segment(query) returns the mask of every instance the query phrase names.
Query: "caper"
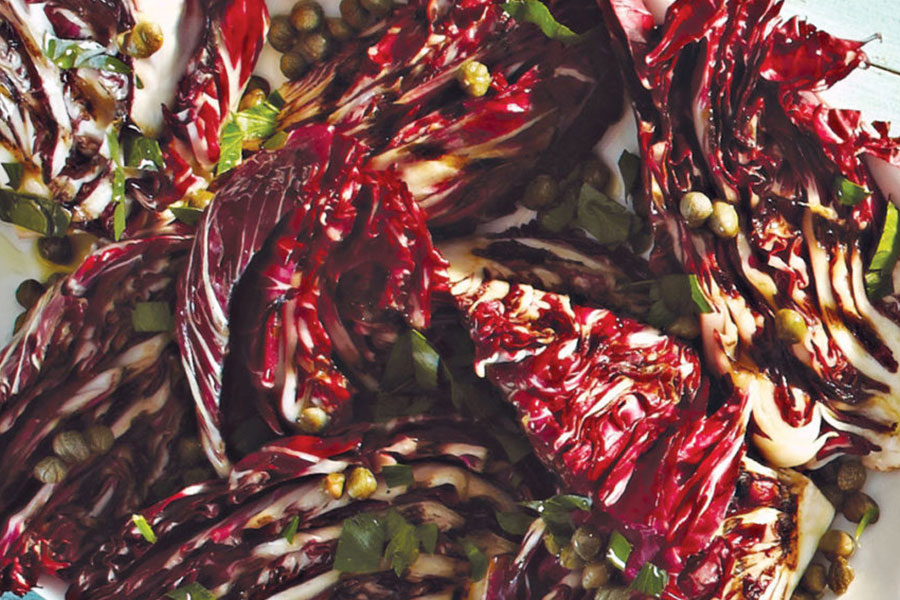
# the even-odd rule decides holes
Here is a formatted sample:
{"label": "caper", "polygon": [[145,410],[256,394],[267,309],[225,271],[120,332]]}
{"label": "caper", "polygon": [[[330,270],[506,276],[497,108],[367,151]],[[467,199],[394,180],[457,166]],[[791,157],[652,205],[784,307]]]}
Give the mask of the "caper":
{"label": "caper", "polygon": [[670,334],[688,340],[698,337],[700,333],[700,326],[696,316],[686,315],[680,315],[665,328]]}
{"label": "caper", "polygon": [[604,561],[586,564],[582,572],[582,587],[585,589],[597,589],[607,584],[611,577],[611,572],[609,564]]}
{"label": "caper", "polygon": [[280,52],[288,52],[293,46],[297,39],[297,33],[287,16],[277,16],[272,18],[267,38],[270,45],[276,50]]}
{"label": "caper", "polygon": [[120,49],[126,54],[135,58],[141,59],[150,57],[162,47],[164,39],[162,28],[158,24],[151,22],[143,21],[136,24],[134,28],[120,36],[119,41]]}
{"label": "caper", "polygon": [[801,342],[805,337],[808,331],[808,327],[804,318],[798,311],[791,309],[784,308],[777,311],[775,318],[775,322],[776,334],[779,339],[790,344],[795,344]]}
{"label": "caper", "polygon": [[24,324],[27,317],[27,312],[22,312],[17,316],[15,320],[13,330],[13,334],[18,333]]}
{"label": "caper", "polygon": [[585,564],[583,559],[579,557],[571,544],[561,548],[558,558],[560,565],[569,570],[577,570],[582,568]]}
{"label": "caper", "polygon": [[578,556],[586,561],[590,561],[595,558],[600,551],[605,545],[605,541],[599,531],[595,528],[589,525],[578,527],[572,536],[571,542],[574,550]]}
{"label": "caper", "polygon": [[815,595],[811,594],[806,591],[797,589],[793,592],[789,600],[817,600]]}
{"label": "caper", "polygon": [[76,431],[64,431],[57,434],[52,441],[52,447],[55,454],[67,463],[79,463],[88,459],[91,453],[90,449],[83,435]]}
{"label": "caper", "polygon": [[192,436],[179,439],[176,449],[176,455],[181,466],[190,465],[195,465],[203,462],[204,454],[204,450],[198,438]]}
{"label": "caper", "polygon": [[860,490],[865,483],[867,476],[867,472],[861,461],[857,458],[848,458],[841,461],[837,471],[836,482],[839,488],[843,491],[851,491]]}
{"label": "caper", "polygon": [[547,175],[539,175],[529,183],[524,192],[520,203],[527,208],[534,210],[540,209],[553,203],[557,196],[559,187],[555,179]]}
{"label": "caper", "polygon": [[338,41],[345,41],[350,39],[354,36],[354,31],[342,18],[334,17],[330,17],[326,19],[326,28],[332,38]]}
{"label": "caper", "polygon": [[682,198],[679,207],[680,212],[682,216],[686,221],[689,227],[694,228],[700,227],[713,213],[713,204],[710,198],[703,192],[692,191],[685,194]]}
{"label": "caper", "polygon": [[84,434],[84,438],[91,452],[95,454],[104,454],[109,451],[115,441],[115,437],[113,431],[107,426],[97,424],[92,426],[85,430]]}
{"label": "caper", "polygon": [[305,433],[317,433],[326,427],[329,419],[328,414],[322,409],[318,407],[307,407],[302,410],[298,419],[298,425],[301,431]]}
{"label": "caper", "polygon": [[339,499],[343,493],[345,481],[345,475],[342,473],[330,473],[324,478],[323,485],[324,489],[335,499]]}
{"label": "caper", "polygon": [[873,513],[868,524],[876,523],[879,519],[880,515],[880,509],[877,503],[868,495],[860,491],[853,491],[846,496],[841,510],[847,520],[857,523],[861,521],[864,515],[871,510]]}
{"label": "caper", "polygon": [[739,219],[736,209],[729,203],[722,201],[717,201],[713,203],[712,212],[709,216],[707,223],[713,233],[719,237],[727,239],[735,237],[739,230]]}
{"label": "caper", "polygon": [[803,576],[800,583],[805,590],[815,594],[823,593],[827,585],[827,570],[825,566],[819,563],[814,563],[809,566]]}
{"label": "caper", "polygon": [[610,170],[599,158],[593,157],[584,161],[580,167],[580,175],[582,181],[598,190],[602,191],[610,180]]}
{"label": "caper", "polygon": [[64,236],[62,237],[43,237],[38,239],[37,244],[38,252],[41,257],[53,263],[64,265],[70,262],[73,256],[73,249],[71,241],[69,237]]}
{"label": "caper", "polygon": [[264,91],[258,88],[247,90],[244,94],[239,105],[239,110],[244,111],[259,105],[260,104],[265,101],[267,96]]}
{"label": "caper", "polygon": [[29,309],[35,305],[45,291],[44,285],[34,279],[26,279],[17,287],[15,294],[16,299],[19,304],[26,309]]}
{"label": "caper", "polygon": [[304,56],[297,52],[290,52],[281,56],[280,68],[285,77],[291,80],[296,80],[304,75],[308,68],[308,62]]}
{"label": "caper", "polygon": [[55,484],[61,482],[67,474],[68,468],[62,460],[55,456],[53,457],[47,457],[38,462],[33,469],[33,473],[36,479],[45,484]]}
{"label": "caper", "polygon": [[853,538],[845,531],[832,529],[825,533],[820,540],[817,548],[830,558],[839,557],[845,558],[851,556],[855,550],[855,544]]}
{"label": "caper", "polygon": [[270,85],[267,80],[262,77],[256,75],[252,75],[248,81],[245,91],[245,93],[256,89],[262,90],[265,96],[268,96],[270,92]]}
{"label": "caper", "polygon": [[383,17],[390,13],[393,7],[393,0],[360,0],[362,7],[378,18]]}
{"label": "caper", "polygon": [[291,11],[289,19],[292,26],[299,32],[307,32],[315,30],[321,26],[324,19],[323,9],[318,2],[306,0],[301,0],[294,5]]}
{"label": "caper", "polygon": [[563,190],[561,200],[558,204],[543,208],[538,215],[538,222],[545,229],[551,232],[557,233],[566,229],[574,219],[577,211],[578,199],[576,186],[571,186]]}
{"label": "caper", "polygon": [[347,492],[350,497],[354,499],[366,499],[372,495],[377,489],[377,481],[372,471],[364,467],[356,467],[351,472],[347,484]]}
{"label": "caper", "polygon": [[471,97],[480,97],[485,95],[489,89],[492,81],[491,75],[487,66],[477,61],[469,60],[460,65],[457,71],[457,80],[464,91]]}
{"label": "caper", "polygon": [[340,7],[340,13],[345,22],[352,28],[356,30],[361,30],[368,26],[371,22],[371,16],[360,3],[359,0],[341,0]]}
{"label": "caper", "polygon": [[330,39],[320,32],[311,32],[302,36],[295,45],[292,51],[300,53],[308,62],[313,63],[323,60],[328,54],[330,50]]}
{"label": "caper", "polygon": [[831,564],[828,574],[828,582],[829,586],[836,595],[841,595],[846,593],[854,578],[854,572],[844,557],[837,557]]}
{"label": "caper", "polygon": [[841,510],[845,499],[845,493],[839,489],[835,483],[827,483],[820,486],[820,490],[829,502],[833,505],[836,510]]}

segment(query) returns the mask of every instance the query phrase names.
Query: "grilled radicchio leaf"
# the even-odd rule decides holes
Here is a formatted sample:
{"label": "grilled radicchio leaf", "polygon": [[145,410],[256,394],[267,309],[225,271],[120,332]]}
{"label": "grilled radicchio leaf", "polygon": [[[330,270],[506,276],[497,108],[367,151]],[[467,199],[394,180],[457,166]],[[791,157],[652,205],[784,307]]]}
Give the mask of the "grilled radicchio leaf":
{"label": "grilled radicchio leaf", "polygon": [[197,239],[180,286],[176,328],[187,373],[197,403],[201,430],[208,456],[220,473],[227,473],[228,461],[222,430],[226,416],[221,406],[226,353],[230,350],[235,380],[273,431],[299,429],[317,433],[327,420],[338,423],[348,417],[351,382],[333,361],[332,353],[365,385],[372,384],[361,367],[373,364],[377,348],[368,343],[369,335],[390,335],[398,319],[418,328],[429,323],[431,290],[443,282],[444,263],[433,247],[422,213],[403,184],[391,175],[362,169],[363,146],[325,126],[310,126],[295,130],[282,150],[259,153],[228,175],[198,226]]}
{"label": "grilled radicchio leaf", "polygon": [[[142,334],[133,330],[132,313],[141,302],[174,304],[176,274],[184,264],[191,239],[172,233],[108,246],[87,257],[81,267],[44,295],[9,346],[0,355],[0,528],[0,589],[25,593],[36,581],[39,574],[64,569],[90,556],[96,544],[111,532],[104,529],[145,504],[148,490],[172,463],[173,440],[189,421],[191,404],[172,331]],[[38,463],[54,459],[63,470],[37,480]],[[71,444],[61,442],[60,433],[77,437]]]}
{"label": "grilled radicchio leaf", "polygon": [[[395,169],[424,209],[431,225],[447,225],[497,209],[509,190],[525,185],[523,180],[538,163],[550,171],[587,152],[610,124],[619,118],[622,107],[621,84],[596,11],[581,11],[579,27],[598,29],[577,47],[547,40],[536,25],[511,19],[496,0],[441,2],[417,0],[399,6],[386,22],[298,81],[281,89],[286,102],[281,114],[281,126],[289,129],[311,121],[324,121],[360,139],[372,148],[372,163],[377,169]],[[491,90],[481,98],[467,98],[456,80],[458,68],[469,59],[487,64],[493,77]]]}
{"label": "grilled radicchio leaf", "polygon": [[[889,217],[888,202],[898,198],[900,140],[888,137],[886,124],[865,125],[857,112],[831,109],[814,93],[844,77],[864,60],[861,43],[837,39],[801,21],[777,22],[779,3],[764,0],[671,4],[662,28],[656,29],[642,0],[601,2],[634,69],[629,81],[639,123],[645,188],[654,192],[650,201],[655,234],[654,269],[679,268],[695,275],[712,311],[701,316],[704,351],[715,371],[751,400],[753,442],[773,465],[817,464],[839,453],[861,454],[869,467],[890,468],[900,465],[900,319],[896,292],[874,280],[879,293],[870,297],[866,282],[868,268],[879,281],[895,268],[882,263],[894,253],[873,261]],[[741,229],[735,238],[719,239],[705,229],[691,230],[677,210],[684,193],[697,190],[725,199],[740,212]],[[805,325],[798,343],[777,334],[776,313],[790,309]],[[848,182],[856,197],[847,202]]]}

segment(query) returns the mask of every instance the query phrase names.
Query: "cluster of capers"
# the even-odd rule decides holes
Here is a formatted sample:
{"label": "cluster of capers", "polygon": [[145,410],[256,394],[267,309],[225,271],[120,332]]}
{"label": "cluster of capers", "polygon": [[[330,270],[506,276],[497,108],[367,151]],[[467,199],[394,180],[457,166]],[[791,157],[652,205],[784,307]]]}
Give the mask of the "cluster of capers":
{"label": "cluster of capers", "polygon": [[[18,332],[25,320],[29,312],[36,304],[47,288],[55,284],[58,279],[64,275],[60,273],[53,273],[45,283],[32,279],[24,280],[17,288],[15,292],[16,301],[26,310],[19,314],[15,321],[14,332]],[[38,239],[37,248],[39,256],[46,261],[60,265],[68,265],[72,261],[74,254],[73,245],[70,237],[43,237]]]}
{"label": "cluster of capers", "polygon": [[[858,458],[846,457],[832,462],[813,474],[814,478],[825,496],[849,521],[859,523],[868,512],[870,516],[869,523],[877,522],[879,515],[879,507],[871,497],[861,491],[867,477],[867,471]],[[800,583],[800,588],[793,593],[794,600],[811,600],[821,598],[827,586],[837,595],[845,594],[854,578],[854,571],[847,561],[855,553],[856,543],[853,537],[845,531],[832,528],[821,538],[818,549],[830,562],[829,567],[817,562],[809,566]]]}
{"label": "cluster of capers", "polygon": [[346,491],[349,497],[355,500],[364,500],[372,496],[377,489],[378,483],[374,473],[366,467],[358,466],[350,470],[349,476],[344,473],[330,473],[323,480],[322,485],[325,492],[335,499],[340,499]]}
{"label": "cluster of capers", "polygon": [[739,217],[735,207],[731,204],[722,200],[712,200],[704,193],[697,191],[691,191],[683,195],[678,209],[690,228],[698,228],[705,225],[717,236],[726,239],[735,238],[739,230]]}
{"label": "cluster of capers", "polygon": [[54,455],[46,457],[37,463],[33,470],[34,477],[41,482],[47,484],[55,484],[61,482],[65,477],[70,466],[85,462],[93,456],[104,454],[109,451],[115,441],[114,434],[109,427],[97,424],[93,425],[82,431],[68,430],[58,433],[53,439],[51,445]]}
{"label": "cluster of capers", "polygon": [[577,528],[566,545],[561,546],[555,536],[547,535],[543,538],[546,550],[556,556],[561,566],[572,571],[581,571],[581,584],[584,589],[591,590],[597,590],[608,587],[615,576],[616,572],[612,565],[605,558],[608,541],[605,535],[591,525],[587,524]]}
{"label": "cluster of capers", "polygon": [[285,77],[291,80],[296,80],[303,76],[312,64],[323,60],[331,53],[334,43],[348,40],[357,32],[371,25],[377,18],[381,18],[389,14],[393,7],[393,0],[342,0],[340,6],[341,18],[325,18],[323,8],[313,0],[301,0],[293,6],[289,14],[272,17],[268,38],[270,45],[276,50],[282,53],[280,68]]}

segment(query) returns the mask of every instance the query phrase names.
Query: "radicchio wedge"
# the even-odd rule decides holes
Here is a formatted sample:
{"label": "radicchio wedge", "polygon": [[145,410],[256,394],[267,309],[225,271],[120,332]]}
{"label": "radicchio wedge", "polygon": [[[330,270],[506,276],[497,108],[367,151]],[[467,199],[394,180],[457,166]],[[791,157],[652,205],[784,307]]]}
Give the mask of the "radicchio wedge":
{"label": "radicchio wedge", "polygon": [[[105,528],[145,503],[149,490],[171,465],[175,437],[189,426],[191,405],[172,332],[136,333],[131,316],[139,302],[174,303],[176,274],[184,263],[192,238],[175,233],[111,245],[94,253],[73,273],[44,295],[11,343],[0,353],[0,473],[0,589],[25,593],[42,573],[69,568],[91,554],[96,542],[109,534]],[[54,437],[65,431],[83,432],[96,425],[108,428],[114,438],[111,448],[68,465],[68,473],[56,483],[41,483],[34,474],[36,465],[56,452]]]}
{"label": "radicchio wedge", "polygon": [[[303,409],[311,409],[336,424],[347,419],[351,389],[348,374],[356,374],[366,382],[361,366],[372,363],[377,349],[366,340],[383,325],[389,338],[397,319],[415,327],[428,326],[431,290],[443,281],[444,262],[434,249],[421,212],[403,184],[390,175],[362,169],[363,146],[326,126],[311,126],[295,130],[282,150],[257,154],[224,179],[199,225],[197,239],[180,286],[176,329],[196,403],[206,451],[220,474],[227,472],[228,461],[222,430],[225,416],[221,407],[226,354],[230,351],[236,385],[241,385],[246,403],[253,403],[274,432],[299,428]],[[346,374],[334,364],[334,353],[350,371]],[[320,420],[313,432],[326,425]]]}
{"label": "radicchio wedge", "polygon": [[[600,2],[618,33],[631,73],[628,79],[638,119],[645,177],[656,235],[655,268],[665,269],[675,259],[685,271],[696,273],[712,312],[702,316],[704,350],[712,368],[752,399],[753,439],[769,462],[786,466],[821,463],[838,453],[861,454],[872,468],[892,468],[900,464],[897,433],[900,420],[900,321],[893,292],[880,299],[866,289],[866,271],[874,254],[894,189],[899,141],[887,137],[885,125],[864,126],[857,112],[831,109],[815,93],[841,79],[865,60],[860,43],[837,39],[801,21],[778,22],[780,4],[764,0],[672,4],[661,27],[653,24],[643,1]],[[696,189],[734,203],[742,218],[741,230],[734,239],[720,239],[703,229],[691,230],[677,212],[682,195]],[[797,312],[807,326],[799,343],[785,343],[776,333],[775,314],[784,308]],[[871,189],[853,200],[842,198],[842,187]]]}

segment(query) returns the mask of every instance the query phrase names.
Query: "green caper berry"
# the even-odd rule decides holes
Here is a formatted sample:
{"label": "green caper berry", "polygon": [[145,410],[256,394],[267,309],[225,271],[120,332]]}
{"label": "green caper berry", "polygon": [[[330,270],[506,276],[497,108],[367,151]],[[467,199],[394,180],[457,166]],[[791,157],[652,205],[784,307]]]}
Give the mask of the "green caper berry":
{"label": "green caper berry", "polygon": [[607,584],[611,578],[611,573],[610,566],[606,561],[587,564],[584,568],[582,574],[582,587],[585,589],[597,589]]}
{"label": "green caper berry", "polygon": [[457,80],[464,91],[471,97],[480,97],[485,95],[489,89],[492,81],[491,75],[487,66],[477,61],[470,60],[463,63],[459,68],[457,72]]}
{"label": "green caper berry", "polygon": [[162,47],[164,39],[163,33],[161,28],[158,24],[146,21],[137,23],[134,28],[129,31],[124,33],[119,39],[119,45],[121,50],[126,54],[135,58],[141,59],[150,57]]}
{"label": "green caper berry", "polygon": [[837,557],[841,557],[845,558],[851,556],[855,551],[855,543],[852,537],[845,531],[833,529],[825,533],[820,540],[818,546],[819,550],[830,558]]}
{"label": "green caper berry", "polygon": [[723,201],[717,201],[713,203],[713,208],[712,212],[707,220],[707,224],[715,235],[722,238],[727,239],[735,237],[739,230],[739,219],[735,207],[728,203]]}
{"label": "green caper berry", "polygon": [[827,483],[820,486],[819,489],[828,501],[833,505],[836,510],[841,510],[846,495],[833,483]]}
{"label": "green caper berry", "polygon": [[348,25],[355,30],[361,30],[367,27],[371,22],[371,15],[362,6],[358,0],[341,0],[340,7],[341,16]]}
{"label": "green caper berry", "polygon": [[595,558],[600,551],[605,545],[605,541],[599,531],[595,528],[588,525],[578,527],[572,536],[571,544],[574,550],[579,557],[586,561],[590,561]]}
{"label": "green caper berry", "polygon": [[292,26],[299,32],[307,32],[316,30],[322,25],[324,17],[323,9],[317,2],[306,0],[301,0],[294,5],[291,11],[289,19]]}
{"label": "green caper berry", "polygon": [[338,41],[345,41],[351,39],[354,35],[354,31],[342,18],[334,17],[330,17],[326,19],[326,28],[332,38]]}
{"label": "green caper berry", "polygon": [[838,595],[846,593],[854,578],[854,572],[844,557],[837,557],[831,564],[828,575],[828,583],[830,588]]}
{"label": "green caper berry", "polygon": [[808,330],[806,322],[802,315],[798,312],[792,309],[780,309],[775,316],[776,335],[781,340],[791,344],[795,344],[801,342],[805,337]]}
{"label": "green caper berry", "polygon": [[602,191],[610,180],[610,169],[600,159],[593,157],[584,161],[580,167],[580,175],[582,181],[598,190]]}
{"label": "green caper berry", "polygon": [[571,544],[561,549],[558,558],[560,565],[569,570],[576,570],[581,569],[584,565],[584,561],[577,554]]}
{"label": "green caper berry", "polygon": [[522,197],[521,204],[527,208],[534,210],[540,209],[552,204],[556,199],[559,189],[557,182],[553,178],[548,175],[539,175],[529,183],[524,192]]}
{"label": "green caper berry", "polygon": [[687,193],[682,197],[679,207],[682,217],[686,220],[689,227],[694,228],[700,227],[713,213],[713,203],[707,195],[701,192],[692,191]]}
{"label": "green caper berry", "polygon": [[243,96],[239,105],[239,110],[242,111],[255,107],[265,101],[267,96],[263,90],[258,88],[253,88],[255,89],[247,90]]}
{"label": "green caper berry", "polygon": [[295,80],[301,78],[306,72],[308,68],[308,62],[304,56],[296,52],[290,52],[282,56],[280,63],[280,68],[285,77],[291,80]]}
{"label": "green caper berry", "polygon": [[91,452],[83,435],[76,431],[63,431],[56,435],[52,442],[52,447],[55,454],[67,463],[79,463],[89,459]]}
{"label": "green caper berry", "polygon": [[104,454],[109,451],[115,441],[115,437],[113,431],[108,427],[101,425],[93,425],[84,431],[84,438],[91,452],[95,454]]}
{"label": "green caper berry", "polygon": [[860,491],[854,491],[846,495],[841,511],[847,520],[856,523],[860,522],[865,514],[869,511],[873,510],[873,516],[869,519],[869,524],[875,523],[879,520],[880,514],[880,508],[873,498],[866,494]]}
{"label": "green caper berry", "polygon": [[329,38],[319,32],[312,32],[302,36],[291,51],[300,53],[308,62],[313,63],[323,60],[328,54],[330,50],[330,42]]}
{"label": "green caper berry", "polygon": [[46,484],[55,484],[61,482],[67,474],[68,468],[62,460],[55,456],[53,457],[47,457],[43,459],[34,466],[33,473],[34,477],[39,481]]}
{"label": "green caper berry", "polygon": [[824,592],[827,585],[827,570],[825,566],[819,563],[814,563],[809,566],[803,575],[801,581],[801,585],[805,590],[815,594]]}
{"label": "green caper berry", "polygon": [[38,281],[34,279],[26,279],[20,284],[16,290],[15,295],[17,301],[24,309],[29,309],[35,305],[43,294],[45,290],[44,286]]}
{"label": "green caper berry", "polygon": [[298,427],[305,433],[315,434],[321,432],[327,426],[329,419],[328,413],[321,408],[317,407],[307,407],[302,410],[298,418]]}
{"label": "green caper berry", "polygon": [[276,50],[283,53],[290,51],[297,39],[298,33],[291,24],[288,18],[284,16],[277,16],[272,18],[267,38],[270,45]]}
{"label": "green caper berry", "polygon": [[53,263],[63,265],[67,264],[72,260],[73,254],[73,247],[69,237],[64,236],[62,237],[43,237],[38,239],[37,244],[38,252],[41,257]]}
{"label": "green caper berry", "polygon": [[189,437],[180,439],[177,445],[176,454],[181,465],[195,465],[202,462],[204,457],[204,452],[201,442],[195,437]]}
{"label": "green caper berry", "polygon": [[16,318],[13,329],[13,334],[18,333],[24,324],[24,323],[27,318],[27,312],[21,312]]}
{"label": "green caper berry", "polygon": [[360,0],[362,7],[378,18],[381,18],[390,13],[393,7],[393,0]]}
{"label": "green caper berry", "polygon": [[863,486],[867,478],[867,472],[861,461],[857,458],[849,458],[841,461],[838,468],[836,476],[836,482],[839,488],[843,491],[849,491],[860,490]]}
{"label": "green caper berry", "polygon": [[257,89],[262,90],[265,96],[268,96],[270,92],[270,85],[268,81],[262,77],[256,75],[252,75],[248,81],[245,92],[246,93],[252,90],[256,90]]}

